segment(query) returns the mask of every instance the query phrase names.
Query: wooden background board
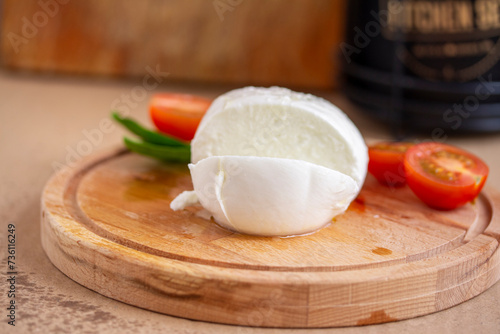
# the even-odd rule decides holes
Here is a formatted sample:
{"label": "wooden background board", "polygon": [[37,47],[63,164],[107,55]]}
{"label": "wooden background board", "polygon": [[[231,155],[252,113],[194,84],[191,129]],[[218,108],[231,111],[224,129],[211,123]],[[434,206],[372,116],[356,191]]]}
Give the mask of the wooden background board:
{"label": "wooden background board", "polygon": [[169,209],[169,202],[181,191],[192,187],[187,168],[181,165],[167,165],[120,150],[98,154],[85,160],[75,167],[62,170],[48,182],[42,197],[42,244],[51,261],[66,275],[83,285],[104,295],[140,307],[185,318],[250,326],[289,327],[321,327],[363,325],[404,319],[439,311],[467,300],[481,293],[500,279],[500,257],[497,244],[500,237],[499,194],[491,189],[485,190],[474,203],[453,211],[437,211],[424,206],[407,188],[393,189],[379,186],[373,178],[368,178],[358,198],[347,211],[328,226],[310,235],[290,238],[248,236],[230,232],[213,223],[199,207],[175,213]]}
{"label": "wooden background board", "polygon": [[53,3],[50,7],[41,6],[39,0],[3,0],[2,5],[2,62],[9,68],[35,71],[120,76],[143,76],[147,74],[147,66],[155,69],[158,65],[167,80],[187,80],[216,83],[299,86],[304,87],[331,88],[338,70],[340,53],[339,44],[343,37],[346,0],[259,0],[245,1],[213,0],[144,0],[140,1],[120,0],[87,0],[83,1],[45,0],[41,3]]}

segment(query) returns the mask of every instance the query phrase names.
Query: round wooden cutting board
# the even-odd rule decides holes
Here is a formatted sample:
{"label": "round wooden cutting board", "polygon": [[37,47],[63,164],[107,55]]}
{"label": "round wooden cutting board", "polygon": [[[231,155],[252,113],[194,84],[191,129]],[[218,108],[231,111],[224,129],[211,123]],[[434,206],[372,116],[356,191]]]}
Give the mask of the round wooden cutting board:
{"label": "round wooden cutting board", "polygon": [[422,315],[448,308],[480,294],[500,279],[500,255],[497,247],[500,238],[499,193],[487,188],[474,203],[452,211],[436,211],[423,205],[407,187],[396,189],[381,186],[369,175],[360,194],[347,211],[321,230],[309,235],[285,238],[241,235],[221,228],[199,207],[174,213],[169,207],[170,201],[183,190],[193,189],[186,165],[163,164],[120,149],[92,156],[74,167],[61,170],[47,184],[42,197],[42,246],[54,265],[73,280],[103,295],[140,307],[176,316],[207,321],[250,326],[289,327],[321,327],[362,325],[394,321]]}

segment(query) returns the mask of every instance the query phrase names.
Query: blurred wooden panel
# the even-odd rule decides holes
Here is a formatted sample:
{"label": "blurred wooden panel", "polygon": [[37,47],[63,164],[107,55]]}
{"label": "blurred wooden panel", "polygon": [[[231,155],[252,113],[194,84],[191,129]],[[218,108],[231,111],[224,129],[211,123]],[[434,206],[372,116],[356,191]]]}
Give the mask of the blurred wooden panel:
{"label": "blurred wooden panel", "polygon": [[335,53],[343,33],[345,0],[145,0],[141,1],[113,0],[3,0],[2,20],[2,58],[4,66],[11,68],[83,74],[142,76],[148,66],[169,73],[168,78],[209,82],[267,85],[276,84],[280,85],[331,88],[336,70]]}

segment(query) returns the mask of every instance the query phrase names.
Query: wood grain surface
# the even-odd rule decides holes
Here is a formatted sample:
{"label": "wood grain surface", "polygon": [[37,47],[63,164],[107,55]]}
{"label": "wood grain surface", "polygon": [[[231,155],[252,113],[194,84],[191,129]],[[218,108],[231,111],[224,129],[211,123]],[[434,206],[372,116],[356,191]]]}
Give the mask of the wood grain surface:
{"label": "wood grain surface", "polygon": [[193,188],[186,166],[164,164],[118,149],[91,156],[75,167],[63,169],[47,183],[42,200],[42,245],[50,260],[66,275],[83,285],[106,296],[150,310],[192,319],[250,326],[283,327],[322,327],[364,325],[405,319],[446,309],[480,294],[500,279],[500,257],[497,244],[500,237],[499,194],[491,189],[485,190],[474,203],[452,211],[437,211],[424,206],[407,188],[393,189],[380,186],[369,176],[360,194],[345,214],[339,216],[328,226],[310,235],[286,238],[249,236],[231,232],[216,225],[200,207],[178,212],[171,211],[168,204],[181,191]]}
{"label": "wood grain surface", "polygon": [[327,88],[332,87],[339,67],[340,51],[338,46],[343,37],[346,0],[254,0],[250,1],[234,0],[145,0],[141,1],[119,0],[93,0],[79,1],[57,0],[4,0],[2,4],[2,32],[1,44],[3,64],[12,69],[75,74],[115,76],[146,76],[149,68],[160,69],[155,75],[162,75],[162,81],[188,80],[201,82]]}

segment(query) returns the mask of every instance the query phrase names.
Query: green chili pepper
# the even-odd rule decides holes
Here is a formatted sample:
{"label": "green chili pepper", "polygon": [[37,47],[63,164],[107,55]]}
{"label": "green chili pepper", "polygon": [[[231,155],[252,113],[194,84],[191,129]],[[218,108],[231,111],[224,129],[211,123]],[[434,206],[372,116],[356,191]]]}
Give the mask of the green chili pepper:
{"label": "green chili pepper", "polygon": [[137,142],[130,139],[124,136],[124,142],[126,147],[131,151],[163,161],[173,162],[177,162],[190,163],[190,145],[180,146],[168,146],[160,145],[144,142]]}
{"label": "green chili pepper", "polygon": [[170,146],[174,147],[189,147],[189,144],[154,131],[149,130],[143,127],[135,121],[129,118],[122,117],[118,112],[113,112],[112,117],[118,122],[125,127],[130,131],[143,139],[145,142],[153,144]]}

